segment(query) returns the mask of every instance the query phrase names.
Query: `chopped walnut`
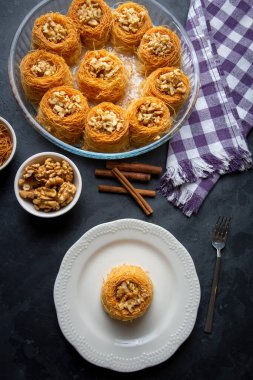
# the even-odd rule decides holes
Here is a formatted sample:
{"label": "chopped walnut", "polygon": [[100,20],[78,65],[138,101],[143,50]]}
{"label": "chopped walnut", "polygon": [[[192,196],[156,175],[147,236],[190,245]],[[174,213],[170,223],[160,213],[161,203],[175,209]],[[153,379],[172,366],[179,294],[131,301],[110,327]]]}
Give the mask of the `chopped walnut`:
{"label": "chopped walnut", "polygon": [[162,103],[151,102],[150,100],[146,100],[140,107],[137,114],[138,121],[139,121],[144,125],[150,127],[152,127],[159,124],[163,115],[163,108],[161,104]]}
{"label": "chopped walnut", "polygon": [[57,196],[57,192],[55,189],[51,189],[46,187],[41,187],[35,190],[34,191],[34,196],[33,203],[36,210],[42,210],[46,212],[52,211],[56,211],[60,209],[60,205]]}
{"label": "chopped walnut", "polygon": [[169,35],[165,34],[161,34],[160,32],[158,32],[154,33],[148,34],[144,36],[144,41],[148,44],[144,47],[152,53],[159,56],[162,56],[167,54],[170,53],[172,46],[171,40]]}
{"label": "chopped walnut", "polygon": [[50,17],[46,20],[48,21],[42,26],[42,31],[44,35],[50,42],[59,43],[63,41],[66,37],[68,34],[68,32],[66,28],[64,28],[61,24],[54,22]]}
{"label": "chopped walnut", "polygon": [[40,184],[36,179],[32,177],[29,177],[25,179],[20,179],[18,183],[21,188],[26,191],[32,190],[33,189],[39,186]]}
{"label": "chopped walnut", "polygon": [[184,83],[182,82],[181,77],[182,72],[180,69],[176,69],[172,71],[161,75],[160,76],[157,80],[157,86],[160,91],[167,93],[167,94],[172,96],[177,93],[181,94],[185,94],[186,92],[186,88]]}
{"label": "chopped walnut", "polygon": [[124,30],[130,33],[136,33],[141,27],[143,23],[145,12],[143,11],[137,12],[134,8],[130,8],[124,7],[120,11],[116,11],[115,10],[114,15],[120,27]]}
{"label": "chopped walnut", "polygon": [[100,22],[102,15],[102,10],[99,5],[99,4],[94,1],[88,0],[86,0],[86,1],[79,9],[77,13],[78,16],[80,21],[84,24],[86,24],[92,27],[96,27]]}
{"label": "chopped walnut", "polygon": [[64,206],[70,203],[73,199],[76,192],[76,188],[74,184],[67,182],[63,182],[59,189],[58,194],[58,199],[61,205]]}
{"label": "chopped walnut", "polygon": [[[67,161],[63,160],[61,163],[50,158],[47,158],[43,164],[33,164],[26,167],[23,174],[23,178],[19,180],[22,181],[24,178],[26,183],[28,179],[36,181],[40,185],[42,184],[46,186],[47,181],[52,178],[57,177],[57,176],[68,182],[73,182],[73,170]],[[20,184],[24,184],[21,181]]]}
{"label": "chopped walnut", "polygon": [[73,179],[73,170],[69,163],[64,160],[61,162],[55,161],[48,157],[43,164],[33,164],[26,167],[22,177],[19,181],[19,185],[21,189],[19,192],[20,196],[25,199],[31,199],[36,210],[42,210],[46,212],[59,210],[62,207],[64,207],[72,201],[76,192],[76,186],[72,183]]}
{"label": "chopped walnut", "polygon": [[56,72],[56,66],[44,60],[38,60],[31,68],[31,72],[37,77],[45,77],[54,75]]}
{"label": "chopped walnut", "polygon": [[54,91],[48,101],[48,102],[52,107],[54,113],[60,117],[65,117],[71,115],[80,109],[81,109],[81,100],[79,95],[74,95],[70,96],[64,91]]}
{"label": "chopped walnut", "polygon": [[22,198],[27,199],[34,199],[35,195],[34,190],[20,190],[19,193]]}
{"label": "chopped walnut", "polygon": [[97,78],[108,79],[112,77],[119,70],[120,66],[114,63],[114,62],[109,56],[101,57],[97,56],[99,57],[94,57],[90,60],[89,64],[90,72],[91,75]]}
{"label": "chopped walnut", "polygon": [[89,120],[88,124],[92,127],[97,131],[106,131],[111,133],[115,131],[119,131],[123,126],[123,120],[119,120],[117,116],[113,111],[97,109],[96,114]]}
{"label": "chopped walnut", "polygon": [[116,297],[119,301],[118,306],[120,310],[126,309],[130,313],[132,313],[134,308],[139,305],[145,300],[146,296],[145,294],[142,294],[140,287],[135,283],[128,280],[126,280],[121,283],[121,284],[117,286],[116,291]]}
{"label": "chopped walnut", "polygon": [[57,175],[58,176],[52,177],[51,177],[45,182],[45,186],[48,187],[54,187],[61,186],[64,182],[63,178],[61,178],[61,177]]}

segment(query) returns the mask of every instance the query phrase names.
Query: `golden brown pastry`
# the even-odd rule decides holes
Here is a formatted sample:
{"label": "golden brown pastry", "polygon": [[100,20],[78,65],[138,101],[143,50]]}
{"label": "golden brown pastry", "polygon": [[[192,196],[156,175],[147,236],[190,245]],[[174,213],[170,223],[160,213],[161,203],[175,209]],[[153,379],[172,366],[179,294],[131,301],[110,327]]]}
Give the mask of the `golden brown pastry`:
{"label": "golden brown pastry", "polygon": [[189,78],[177,67],[166,67],[155,70],[149,76],[142,85],[144,96],[153,96],[158,98],[162,100],[169,108],[172,115],[176,113],[183,104],[185,103],[189,96],[191,90]]}
{"label": "golden brown pastry", "polygon": [[109,314],[110,317],[123,321],[131,321],[142,316],[147,310],[153,298],[153,284],[145,271],[141,267],[130,265],[123,265],[118,267],[113,268],[104,281],[101,292],[101,301],[105,311]]}
{"label": "golden brown pastry", "polygon": [[122,108],[110,102],[104,102],[90,110],[87,116],[84,134],[84,149],[97,152],[111,153],[114,152],[121,152],[127,150],[129,146],[129,124],[126,115],[126,111]]}
{"label": "golden brown pastry", "polygon": [[73,78],[68,66],[63,58],[55,54],[53,54],[44,50],[36,50],[28,53],[21,61],[20,66],[21,81],[26,97],[33,103],[38,103],[46,92],[51,88],[63,85],[73,86]]}
{"label": "golden brown pastry", "polygon": [[110,7],[102,0],[73,0],[68,11],[68,16],[73,19],[73,20],[78,27],[83,45],[89,48],[94,49],[104,46],[110,37],[110,33],[112,21],[112,13]]}
{"label": "golden brown pastry", "polygon": [[127,75],[126,70],[121,60],[113,54],[103,49],[104,50],[92,51],[88,51],[85,56],[78,70],[77,77],[78,84],[80,89],[86,97],[90,100],[98,102],[105,101],[109,101],[114,102],[120,99],[124,95],[127,82]]}
{"label": "golden brown pastry", "polygon": [[86,98],[82,94],[81,92],[71,87],[65,86],[61,86],[48,90],[41,100],[38,111],[37,119],[45,128],[49,132],[57,138],[69,144],[75,144],[82,137],[82,133],[85,127],[85,121],[89,108]]}
{"label": "golden brown pastry", "polygon": [[137,55],[139,59],[142,64],[142,70],[144,73],[148,73],[158,68],[165,67],[180,66],[181,62],[181,48],[180,41],[178,37],[174,32],[167,28],[162,26],[158,26],[150,29],[145,33],[141,41],[137,51]]}
{"label": "golden brown pastry", "polygon": [[157,98],[149,96],[151,97],[146,97],[140,98],[132,102],[128,108],[127,111],[129,122],[130,144],[135,147],[140,147],[151,143],[161,138],[163,134],[167,132],[171,127],[171,121],[169,109],[163,101]]}
{"label": "golden brown pastry", "polygon": [[134,52],[140,43],[143,36],[148,29],[152,27],[152,22],[149,15],[147,10],[145,7],[133,2],[127,2],[122,4],[115,10],[113,14],[112,33],[112,42],[115,48],[121,51]]}
{"label": "golden brown pastry", "polygon": [[46,50],[59,55],[63,57],[68,65],[74,65],[77,61],[80,56],[81,52],[81,45],[80,36],[76,26],[72,19],[63,15],[59,13],[48,13],[41,16],[35,20],[34,26],[32,32],[32,44],[34,49],[41,49]]}

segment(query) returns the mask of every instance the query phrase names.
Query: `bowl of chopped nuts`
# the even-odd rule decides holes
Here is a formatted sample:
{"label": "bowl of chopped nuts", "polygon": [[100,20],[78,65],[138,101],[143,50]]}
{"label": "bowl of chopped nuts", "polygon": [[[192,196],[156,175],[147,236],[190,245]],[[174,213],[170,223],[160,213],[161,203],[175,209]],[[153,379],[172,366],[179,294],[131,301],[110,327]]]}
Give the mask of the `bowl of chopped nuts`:
{"label": "bowl of chopped nuts", "polygon": [[68,158],[61,154],[53,152],[41,152],[30,157],[21,165],[16,174],[14,182],[14,188],[15,194],[20,205],[28,212],[33,215],[46,218],[50,218],[62,215],[70,210],[77,202],[80,196],[82,185],[82,179],[79,171],[76,165]]}
{"label": "bowl of chopped nuts", "polygon": [[15,153],[16,149],[16,136],[14,131],[10,124],[4,118],[0,117],[0,171],[6,167],[9,164],[13,157]]}

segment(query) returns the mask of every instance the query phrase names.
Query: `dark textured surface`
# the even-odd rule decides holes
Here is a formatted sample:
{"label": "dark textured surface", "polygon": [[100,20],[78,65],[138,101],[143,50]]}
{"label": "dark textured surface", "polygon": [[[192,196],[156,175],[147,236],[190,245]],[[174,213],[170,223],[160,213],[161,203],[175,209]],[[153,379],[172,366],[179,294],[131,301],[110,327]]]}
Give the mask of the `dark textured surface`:
{"label": "dark textured surface", "polygon": [[[127,379],[144,379],[205,380],[222,379],[227,380],[252,379],[253,361],[252,355],[253,281],[253,224],[252,220],[253,202],[253,187],[252,172],[223,177],[208,197],[197,216],[188,219],[159,196],[150,202],[155,211],[151,218],[146,218],[130,198],[117,195],[97,194],[96,187],[101,181],[94,178],[94,169],[103,167],[104,163],[73,156],[67,153],[79,167],[82,175],[84,187],[79,203],[72,211],[56,220],[42,220],[31,216],[19,207],[14,195],[13,188],[14,176],[19,166],[27,157],[38,152],[52,150],[64,153],[35,132],[27,122],[15,101],[10,88],[7,73],[7,64],[10,44],[18,25],[35,2],[31,0],[5,2],[0,0],[0,29],[0,114],[13,125],[17,135],[18,145],[14,161],[0,175],[0,243],[1,261],[0,274],[1,278],[0,345],[0,378],[4,380]],[[189,338],[170,359],[162,364],[131,375],[117,373],[93,366],[81,357],[62,335],[57,322],[53,299],[53,286],[62,258],[70,246],[86,231],[97,224],[114,220],[120,218],[135,218],[150,221],[170,230],[189,251],[194,261],[201,285],[202,296],[196,324]],[[203,327],[208,301],[215,258],[215,253],[210,244],[210,230],[218,215],[232,215],[231,233],[222,260],[220,290],[218,295],[213,334],[209,336],[204,334]],[[187,1],[163,1],[183,24],[187,13]],[[144,162],[164,165],[167,147],[164,146],[140,158]],[[253,134],[249,139],[249,146],[253,149]],[[156,186],[157,182],[153,181],[151,186]]]}

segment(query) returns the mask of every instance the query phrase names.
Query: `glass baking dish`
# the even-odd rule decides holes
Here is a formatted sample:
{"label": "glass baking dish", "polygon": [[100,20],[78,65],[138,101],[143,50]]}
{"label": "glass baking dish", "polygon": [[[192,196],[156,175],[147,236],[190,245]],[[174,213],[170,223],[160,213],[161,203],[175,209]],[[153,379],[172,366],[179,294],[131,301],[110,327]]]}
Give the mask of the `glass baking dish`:
{"label": "glass baking dish", "polygon": [[[50,12],[58,12],[66,14],[70,4],[70,0],[44,0],[33,8],[27,15],[20,25],[14,37],[11,47],[9,61],[9,76],[12,89],[16,99],[29,122],[37,131],[54,144],[65,150],[77,155],[97,159],[119,159],[133,157],[150,151],[158,147],[166,142],[180,129],[184,122],[189,116],[197,99],[199,87],[199,71],[197,59],[194,49],[183,27],[171,13],[164,7],[154,0],[138,0],[134,2],[144,5],[148,10],[154,25],[166,25],[172,30],[176,32],[181,42],[182,50],[182,69],[189,78],[191,86],[191,93],[189,98],[180,110],[173,123],[173,128],[160,139],[150,144],[140,148],[118,153],[98,153],[81,149],[76,146],[69,145],[58,139],[49,133],[37,122],[36,117],[37,112],[35,107],[30,104],[24,93],[21,82],[19,67],[21,60],[31,49],[31,35],[34,22],[36,18],[45,13]],[[107,3],[113,8],[118,4],[118,0],[108,0]]]}

